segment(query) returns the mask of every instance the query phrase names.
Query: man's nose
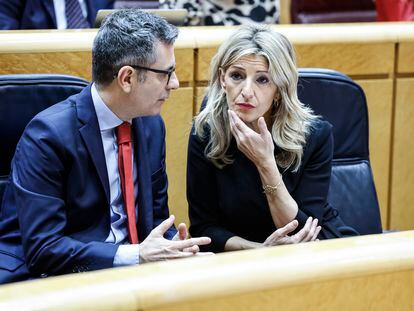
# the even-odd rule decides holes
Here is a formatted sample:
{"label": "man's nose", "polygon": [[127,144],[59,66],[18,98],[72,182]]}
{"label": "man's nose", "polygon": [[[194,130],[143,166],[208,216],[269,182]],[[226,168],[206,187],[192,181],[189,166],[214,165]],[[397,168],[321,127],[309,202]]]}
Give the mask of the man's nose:
{"label": "man's nose", "polygon": [[167,89],[171,90],[171,89],[175,90],[173,89],[178,89],[179,87],[179,81],[177,76],[175,72],[173,72],[171,76],[168,84],[167,85]]}

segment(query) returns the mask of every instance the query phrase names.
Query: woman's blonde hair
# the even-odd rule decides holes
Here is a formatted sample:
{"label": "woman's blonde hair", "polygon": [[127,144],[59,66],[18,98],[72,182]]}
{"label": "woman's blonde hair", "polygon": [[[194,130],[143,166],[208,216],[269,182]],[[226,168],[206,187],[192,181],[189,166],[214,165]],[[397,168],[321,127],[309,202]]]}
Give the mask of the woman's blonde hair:
{"label": "woman's blonde hair", "polygon": [[269,67],[269,73],[277,88],[277,98],[274,99],[272,107],[273,115],[273,123],[271,131],[274,142],[283,151],[276,156],[277,165],[285,169],[291,168],[292,171],[297,171],[300,165],[307,136],[310,130],[312,121],[317,117],[313,115],[313,111],[298,100],[297,92],[298,75],[293,47],[285,36],[272,30],[266,26],[254,24],[243,26],[222,43],[211,62],[211,75],[208,89],[206,93],[207,98],[206,107],[194,118],[195,134],[202,138],[205,136],[205,131],[208,127],[210,137],[204,153],[218,167],[222,167],[234,161],[227,153],[232,137],[229,124],[226,94],[220,83],[220,68],[225,72],[233,64],[242,57],[251,55],[262,56],[267,60]]}

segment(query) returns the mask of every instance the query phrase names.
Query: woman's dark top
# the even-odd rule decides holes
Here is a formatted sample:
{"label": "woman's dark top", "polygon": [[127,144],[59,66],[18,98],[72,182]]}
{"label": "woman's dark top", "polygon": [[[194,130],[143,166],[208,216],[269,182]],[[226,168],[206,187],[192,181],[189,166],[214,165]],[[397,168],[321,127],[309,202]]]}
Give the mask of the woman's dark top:
{"label": "woman's dark top", "polygon": [[[223,252],[226,241],[233,236],[238,236],[248,240],[261,243],[277,229],[274,225],[265,194],[263,193],[261,180],[256,167],[237,147],[234,138],[227,153],[233,156],[234,162],[219,170],[205,155],[205,150],[209,137],[201,139],[192,132],[189,141],[187,171],[187,196],[189,204],[190,232],[193,237],[202,236],[209,236],[212,240],[212,244],[202,249],[216,252]],[[301,164],[297,172],[293,173],[288,170],[284,171],[279,167],[284,182],[289,192],[298,205],[299,209],[296,218],[299,223],[299,228],[303,227],[309,216],[316,217],[323,226],[318,238],[323,239],[355,235],[359,234],[353,229],[344,225],[342,221],[338,216],[338,212],[328,204],[327,199],[331,174],[331,166],[333,151],[333,139],[331,126],[328,122],[317,119],[313,124],[305,146]],[[275,145],[275,155],[282,151]]]}

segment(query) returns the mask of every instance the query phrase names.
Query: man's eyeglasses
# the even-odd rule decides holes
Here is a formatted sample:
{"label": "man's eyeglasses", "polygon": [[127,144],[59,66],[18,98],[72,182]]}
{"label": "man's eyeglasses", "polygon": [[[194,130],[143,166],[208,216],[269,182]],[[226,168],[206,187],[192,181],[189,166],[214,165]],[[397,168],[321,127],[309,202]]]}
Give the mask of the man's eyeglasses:
{"label": "man's eyeglasses", "polygon": [[167,82],[166,86],[167,84],[168,86],[172,73],[176,71],[175,70],[176,68],[174,67],[170,69],[166,70],[155,69],[141,66],[137,65],[128,65],[136,69],[145,70],[151,71],[157,73],[161,73],[167,75],[168,79],[167,78]]}

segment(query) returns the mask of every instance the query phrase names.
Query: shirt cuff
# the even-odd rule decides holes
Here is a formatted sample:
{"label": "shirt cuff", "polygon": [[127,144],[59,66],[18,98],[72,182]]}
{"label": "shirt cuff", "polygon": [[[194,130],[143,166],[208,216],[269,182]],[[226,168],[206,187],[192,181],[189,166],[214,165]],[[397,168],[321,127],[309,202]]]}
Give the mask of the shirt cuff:
{"label": "shirt cuff", "polygon": [[139,245],[137,244],[127,244],[123,245],[120,245],[114,257],[113,266],[115,267],[131,265],[135,265],[139,264]]}

